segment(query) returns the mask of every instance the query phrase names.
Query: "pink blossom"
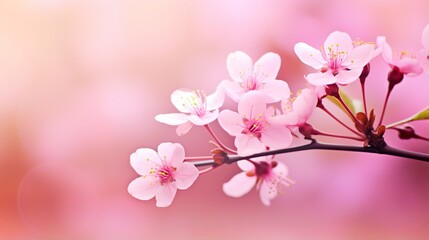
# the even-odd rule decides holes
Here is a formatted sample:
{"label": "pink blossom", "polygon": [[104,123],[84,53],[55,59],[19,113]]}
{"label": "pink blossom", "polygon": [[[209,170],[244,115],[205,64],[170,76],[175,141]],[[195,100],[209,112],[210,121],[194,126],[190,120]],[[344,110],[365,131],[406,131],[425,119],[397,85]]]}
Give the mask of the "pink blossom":
{"label": "pink blossom", "polygon": [[138,199],[143,200],[148,200],[154,197],[156,198],[156,206],[161,207],[165,207],[170,206],[178,189],[184,190],[190,187],[199,175],[198,169],[192,164],[187,162],[183,162],[185,156],[185,152],[182,146],[177,143],[166,143],[161,143],[158,147],[158,153],[151,149],[145,148],[141,148],[131,155],[130,160],[131,165],[140,176],[131,182],[128,187],[129,194]]}
{"label": "pink blossom", "polygon": [[424,49],[423,49],[419,52],[418,57],[420,64],[426,74],[429,74],[429,23],[424,29],[422,33],[422,42]]}
{"label": "pink blossom", "polygon": [[260,199],[264,205],[269,206],[271,200],[275,198],[284,188],[289,186],[294,182],[287,178],[288,170],[286,166],[279,162],[273,161],[271,157],[263,157],[258,159],[263,160],[251,159],[253,161],[251,162],[244,160],[237,163],[240,168],[243,172],[237,174],[226,183],[223,184],[223,190],[226,195],[237,198],[241,197],[247,193],[256,185],[256,189],[259,191]]}
{"label": "pink blossom", "polygon": [[266,150],[266,146],[272,149],[284,148],[289,146],[292,140],[292,136],[290,130],[285,127],[281,124],[275,123],[271,121],[274,116],[275,109],[272,107],[266,108],[266,97],[256,92],[251,92],[244,95],[238,104],[238,113],[230,110],[223,110],[219,115],[219,119],[218,120],[222,128],[231,135],[236,137],[234,143],[237,148],[237,153],[240,155],[247,155]]}
{"label": "pink blossom", "polygon": [[282,100],[281,104],[282,108],[283,114],[279,115],[274,118],[275,122],[279,122],[289,127],[301,126],[306,123],[314,111],[317,105],[318,101],[318,94],[315,89],[311,88],[307,88],[300,90],[295,98]]}
{"label": "pink blossom", "polygon": [[408,56],[406,52],[401,52],[399,56],[395,56],[390,45],[386,42],[386,37],[380,35],[377,39],[377,44],[381,49],[381,53],[383,58],[388,65],[393,69],[405,75],[412,76],[416,76],[422,73],[423,71],[422,67],[419,64],[418,60],[409,56]]}
{"label": "pink blossom", "polygon": [[353,43],[351,38],[347,33],[336,31],[329,35],[324,44],[324,48],[322,50],[318,50],[302,42],[297,43],[294,48],[295,52],[302,62],[320,71],[317,73],[313,73],[306,76],[308,82],[317,86],[326,85],[336,83],[343,85],[351,83],[358,79],[364,67],[374,56],[374,46],[371,44],[362,44],[356,47],[353,47]]}
{"label": "pink blossom", "polygon": [[246,54],[246,53],[239,51],[228,54],[227,63],[227,69],[233,81],[225,80],[219,85],[225,89],[227,94],[236,102],[240,101],[241,96],[248,92],[257,91],[265,94],[268,99],[267,102],[274,102],[279,101],[286,96],[288,97],[290,92],[288,84],[281,80],[276,79],[281,64],[281,60],[279,55],[271,52],[264,54],[254,65],[252,59]]}
{"label": "pink blossom", "polygon": [[204,91],[198,90],[194,91],[186,90],[177,90],[172,93],[171,97],[171,101],[173,104],[181,113],[158,114],[155,118],[156,120],[163,123],[171,125],[178,125],[176,131],[179,136],[186,134],[191,128],[194,125],[202,126],[214,121],[217,119],[219,113],[219,109],[222,105],[224,101],[224,94],[223,89],[217,88],[216,92],[208,96],[205,95]]}

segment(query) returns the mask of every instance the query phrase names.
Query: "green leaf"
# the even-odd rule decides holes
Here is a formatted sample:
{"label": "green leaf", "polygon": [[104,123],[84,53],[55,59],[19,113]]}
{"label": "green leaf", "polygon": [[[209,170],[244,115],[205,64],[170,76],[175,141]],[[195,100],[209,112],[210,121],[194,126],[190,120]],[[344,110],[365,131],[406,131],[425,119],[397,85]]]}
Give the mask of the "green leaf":
{"label": "green leaf", "polygon": [[[355,114],[358,112],[362,112],[363,110],[363,105],[361,101],[357,99],[354,99],[350,97],[340,89],[339,92],[340,96],[347,107]],[[339,100],[332,96],[327,96],[327,100],[328,99],[346,113],[346,115],[350,117],[347,111],[340,102]]]}
{"label": "green leaf", "polygon": [[428,120],[429,118],[429,106],[415,114],[410,117],[392,124],[389,125],[385,128],[390,128],[407,123],[414,121],[423,120]]}

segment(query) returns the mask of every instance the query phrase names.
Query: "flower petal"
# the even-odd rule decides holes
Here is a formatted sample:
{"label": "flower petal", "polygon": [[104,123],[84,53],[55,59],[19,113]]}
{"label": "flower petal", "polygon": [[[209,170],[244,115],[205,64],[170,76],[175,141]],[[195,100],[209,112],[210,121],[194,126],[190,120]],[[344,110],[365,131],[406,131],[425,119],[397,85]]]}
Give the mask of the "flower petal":
{"label": "flower petal", "polygon": [[298,42],[300,43],[295,44],[294,49],[295,52],[298,57],[303,63],[312,67],[317,70],[322,68],[327,62],[323,57],[320,51],[312,47],[305,43],[302,42]]}
{"label": "flower petal", "polygon": [[185,123],[189,120],[189,116],[183,113],[170,113],[168,114],[159,114],[155,116],[155,120],[162,123],[170,125],[179,125]]}
{"label": "flower petal", "polygon": [[429,23],[424,29],[422,33],[422,43],[425,49],[428,50],[429,50]]}
{"label": "flower petal", "polygon": [[242,117],[250,119],[251,118],[257,117],[261,114],[264,114],[266,110],[266,106],[267,98],[263,94],[253,91],[247,93],[243,95],[238,104],[238,112]]}
{"label": "flower petal", "polygon": [[285,164],[284,164],[281,162],[277,162],[277,166],[272,169],[273,173],[278,177],[281,179],[284,179],[288,174],[288,169]]}
{"label": "flower petal", "polygon": [[241,197],[250,191],[256,183],[257,178],[256,176],[250,177],[246,175],[246,172],[241,172],[233,177],[227,182],[223,184],[223,190],[225,194],[231,197],[235,197],[236,198]]}
{"label": "flower petal", "polygon": [[403,58],[396,62],[396,66],[400,69],[401,72],[408,75],[409,76],[416,76],[422,73],[423,71],[422,67],[419,66],[419,63],[417,59],[411,58],[405,57],[407,58]]}
{"label": "flower petal", "polygon": [[282,125],[271,125],[271,126],[265,129],[261,136],[261,141],[264,145],[269,147],[272,149],[279,149],[288,147],[291,144],[292,140],[292,135],[289,129]]}
{"label": "flower petal", "polygon": [[196,115],[193,115],[189,116],[189,121],[198,126],[202,126],[210,123],[214,121],[218,118],[219,112],[219,111],[220,110],[216,109],[212,112],[207,112],[202,116],[200,117]]}
{"label": "flower petal", "polygon": [[285,81],[279,80],[275,80],[267,82],[264,86],[260,91],[268,97],[268,103],[280,101],[282,99],[291,97],[290,96],[290,89],[288,85]]}
{"label": "flower petal", "polygon": [[211,111],[219,108],[223,105],[225,96],[225,89],[219,86],[214,93],[211,94],[206,97],[206,101],[207,105],[206,110]]}
{"label": "flower petal", "polygon": [[227,95],[235,102],[239,102],[239,101],[241,97],[245,92],[245,91],[242,86],[237,82],[228,80],[224,80],[218,85],[222,88],[223,88]]}
{"label": "flower petal", "polygon": [[305,88],[306,89],[302,89],[300,93],[292,104],[293,108],[293,112],[298,114],[299,118],[299,122],[302,123],[306,122],[308,119],[312,114],[315,109],[318,102],[318,98],[316,94],[317,94],[313,89]]}
{"label": "flower petal", "polygon": [[159,207],[165,207],[170,206],[174,198],[177,191],[177,187],[176,187],[174,182],[172,183],[171,183],[160,186],[158,191],[156,194],[156,206]]}
{"label": "flower petal", "polygon": [[172,103],[180,112],[185,113],[190,113],[190,111],[184,106],[184,102],[188,100],[186,99],[191,99],[195,94],[190,90],[182,89],[178,89],[180,90],[175,90],[171,95],[171,101]]}
{"label": "flower petal", "polygon": [[339,52],[344,52],[349,53],[353,50],[353,45],[351,37],[346,33],[345,32],[335,31],[328,36],[324,43],[324,49],[326,54],[330,53],[330,49],[335,52],[333,53]]}
{"label": "flower petal", "polygon": [[190,130],[193,126],[194,124],[192,122],[188,121],[188,122],[178,125],[176,129],[176,132],[178,136],[182,136],[186,134],[186,133],[190,131]]}
{"label": "flower petal", "polygon": [[143,200],[148,200],[154,197],[160,186],[160,184],[156,179],[154,175],[150,175],[152,176],[145,177],[141,177],[137,178],[130,183],[128,187],[128,190],[129,194],[138,199]]}
{"label": "flower petal", "polygon": [[188,188],[192,185],[199,175],[199,172],[197,168],[191,163],[187,162],[183,162],[183,163],[179,165],[174,173],[174,177],[176,181],[176,185],[178,189],[184,190]]}
{"label": "flower petal", "polygon": [[139,175],[143,176],[148,175],[152,168],[162,163],[161,162],[159,156],[154,150],[147,148],[140,148],[135,152],[131,154],[130,159],[130,163],[133,168]]}
{"label": "flower petal", "polygon": [[321,72],[317,73],[312,73],[307,75],[306,78],[309,83],[316,86],[320,86],[327,85],[331,84],[336,83],[337,80],[336,79],[330,71],[328,71],[324,73]]}
{"label": "flower petal", "polygon": [[363,68],[363,67],[359,68],[356,68],[348,70],[342,70],[334,77],[337,79],[337,83],[343,85],[349,84],[357,80],[362,72]]}
{"label": "flower petal", "polygon": [[161,143],[158,147],[158,154],[165,165],[166,163],[167,165],[175,167],[182,163],[185,157],[185,151],[182,145],[178,143],[174,143],[166,142],[165,143]]}
{"label": "flower petal", "polygon": [[219,114],[218,119],[218,121],[221,127],[232,136],[236,136],[240,134],[244,129],[243,125],[242,118],[237,112],[234,112],[230,110],[224,110]]}
{"label": "flower petal", "polygon": [[241,160],[237,162],[238,167],[243,171],[247,172],[248,171],[254,170],[255,167],[254,166],[252,163],[246,160]]}
{"label": "flower petal", "polygon": [[271,52],[265,54],[257,61],[256,62],[254,66],[254,72],[255,72],[257,76],[264,76],[263,82],[267,82],[276,79],[278,73],[280,68],[281,63],[281,59],[279,55]]}
{"label": "flower petal", "polygon": [[237,52],[230,53],[227,58],[227,69],[232,79],[233,80],[237,82],[242,82],[242,74],[248,72],[253,71],[253,63],[251,58],[245,53],[240,51],[235,51]]}
{"label": "flower petal", "polygon": [[384,36],[378,36],[377,39],[377,46],[381,48],[381,53],[383,58],[388,64],[392,64],[393,62],[393,53],[392,49],[388,43],[387,44],[386,37]]}
{"label": "flower petal", "polygon": [[260,198],[262,202],[265,206],[270,206],[270,201],[277,196],[277,187],[269,182],[264,180],[261,185],[259,192]]}
{"label": "flower petal", "polygon": [[265,145],[260,142],[257,137],[244,134],[240,134],[235,138],[234,143],[237,148],[237,154],[241,156],[244,156],[264,151],[266,149]]}
{"label": "flower petal", "polygon": [[348,66],[346,67],[350,69],[355,68],[362,68],[373,58],[374,54],[374,46],[371,44],[363,44],[353,49],[350,54],[347,58],[343,65]]}

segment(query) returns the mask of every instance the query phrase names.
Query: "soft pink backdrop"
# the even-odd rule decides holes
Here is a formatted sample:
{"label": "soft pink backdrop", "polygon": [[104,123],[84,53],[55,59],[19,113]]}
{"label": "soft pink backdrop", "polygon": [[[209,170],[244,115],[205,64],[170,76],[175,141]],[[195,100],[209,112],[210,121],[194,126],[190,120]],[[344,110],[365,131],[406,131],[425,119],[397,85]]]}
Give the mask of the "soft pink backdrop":
{"label": "soft pink backdrop", "polygon": [[[377,35],[385,35],[395,50],[414,52],[421,48],[421,31],[429,21],[429,0],[399,0],[247,1],[131,1],[16,0],[0,1],[0,239],[274,239],[429,239],[429,164],[401,158],[352,153],[309,151],[279,157],[290,167],[290,176],[297,183],[272,202],[272,207],[263,207],[255,191],[240,199],[233,199],[224,195],[220,187],[238,171],[237,166],[223,167],[200,177],[188,191],[179,191],[172,206],[164,209],[156,208],[154,201],[141,202],[128,195],[127,184],[137,176],[129,164],[129,155],[139,147],[155,148],[162,141],[181,142],[189,155],[206,155],[210,149],[209,136],[203,129],[194,128],[185,136],[177,137],[174,127],[162,125],[154,120],[155,114],[175,111],[169,100],[170,93],[180,87],[213,91],[221,80],[228,78],[225,63],[228,53],[241,49],[256,59],[267,51],[280,53],[283,64],[278,78],[288,81],[293,92],[305,86],[303,75],[312,70],[301,63],[293,52],[293,45],[300,40],[320,47],[327,35],[334,30],[346,31],[355,39],[374,41]],[[394,90],[385,120],[393,123],[429,105],[429,79],[428,75],[415,78],[407,78]],[[368,82],[368,106],[379,111],[385,94],[387,66],[379,58],[374,62]],[[397,140],[395,133],[387,133],[388,143],[402,148],[429,153],[427,142]],[[322,130],[341,133],[348,133],[317,110],[311,121]],[[415,123],[418,133],[429,136],[428,122]],[[360,97],[359,85],[355,84],[346,88],[353,97]],[[232,140],[225,133],[220,136],[231,146]],[[218,125],[213,128],[220,133]]]}

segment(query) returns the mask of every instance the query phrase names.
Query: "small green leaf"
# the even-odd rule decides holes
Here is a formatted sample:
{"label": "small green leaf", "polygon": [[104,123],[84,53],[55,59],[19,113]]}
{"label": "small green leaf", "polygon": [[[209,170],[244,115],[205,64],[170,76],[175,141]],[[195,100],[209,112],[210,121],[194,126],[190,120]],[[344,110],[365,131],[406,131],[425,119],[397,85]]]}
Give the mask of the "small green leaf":
{"label": "small green leaf", "polygon": [[[340,96],[348,108],[355,114],[358,112],[362,112],[363,110],[363,105],[361,101],[357,99],[354,99],[350,97],[340,89],[339,92]],[[335,97],[331,96],[327,96],[327,100],[328,99],[333,103],[339,107],[341,109],[351,118],[348,113],[347,111],[342,105]]]}
{"label": "small green leaf", "polygon": [[428,120],[429,118],[429,106],[415,114],[410,117],[392,124],[389,125],[385,128],[390,128],[407,123],[414,121],[423,120]]}

